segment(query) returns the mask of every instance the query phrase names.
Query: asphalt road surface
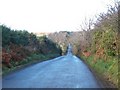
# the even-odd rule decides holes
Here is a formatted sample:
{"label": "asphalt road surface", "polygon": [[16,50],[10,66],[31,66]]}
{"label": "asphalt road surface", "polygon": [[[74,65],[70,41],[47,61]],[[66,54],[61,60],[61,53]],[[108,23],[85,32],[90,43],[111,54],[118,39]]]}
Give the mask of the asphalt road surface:
{"label": "asphalt road surface", "polygon": [[72,52],[72,48],[69,44],[67,54],[65,56],[61,56],[57,58],[32,65],[28,67],[18,71],[10,74],[2,78],[2,87],[5,88],[100,88],[100,86],[97,81],[93,74],[92,73],[89,69],[80,59],[73,55],[72,56],[71,50]]}

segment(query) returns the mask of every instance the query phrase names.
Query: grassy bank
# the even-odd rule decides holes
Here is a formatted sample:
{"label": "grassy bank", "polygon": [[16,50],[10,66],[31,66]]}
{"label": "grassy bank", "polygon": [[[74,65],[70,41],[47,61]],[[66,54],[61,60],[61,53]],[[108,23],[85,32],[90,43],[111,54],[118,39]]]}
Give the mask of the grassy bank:
{"label": "grassy bank", "polygon": [[112,87],[110,88],[114,87],[114,88],[118,87],[118,59],[116,58],[111,57],[108,59],[111,59],[107,61],[100,59],[98,59],[95,63],[94,60],[94,55],[92,55],[88,57],[82,56],[81,58],[89,65],[91,69],[95,71],[100,79],[102,79],[104,85],[105,84],[107,83],[108,84],[104,86],[106,87]]}
{"label": "grassy bank", "polygon": [[59,54],[45,54],[47,55],[39,54],[31,54],[31,55],[24,59],[18,62],[11,62],[12,66],[13,67],[9,68],[3,65],[2,68],[2,74],[3,76],[8,74],[9,73],[21,68],[26,66],[40,62],[47,60],[52,59],[59,56]]}

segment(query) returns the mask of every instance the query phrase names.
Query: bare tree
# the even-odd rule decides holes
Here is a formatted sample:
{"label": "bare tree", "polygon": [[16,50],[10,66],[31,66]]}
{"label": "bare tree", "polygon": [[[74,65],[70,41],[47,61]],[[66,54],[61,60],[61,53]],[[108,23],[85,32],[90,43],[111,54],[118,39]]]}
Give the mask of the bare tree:
{"label": "bare tree", "polygon": [[87,31],[91,30],[94,24],[93,23],[93,18],[87,19],[85,16],[85,18],[81,25],[80,26],[83,31]]}

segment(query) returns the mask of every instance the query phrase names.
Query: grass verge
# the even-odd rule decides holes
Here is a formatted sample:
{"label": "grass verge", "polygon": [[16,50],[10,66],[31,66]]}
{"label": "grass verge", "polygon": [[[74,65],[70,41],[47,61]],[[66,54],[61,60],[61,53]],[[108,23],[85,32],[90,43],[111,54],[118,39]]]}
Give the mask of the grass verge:
{"label": "grass verge", "polygon": [[92,55],[88,57],[82,56],[81,59],[82,59],[89,65],[87,66],[91,66],[90,67],[96,74],[100,79],[101,81],[102,79],[102,82],[106,88],[118,88],[118,59],[116,58],[110,57],[109,60],[106,61],[102,59],[98,59],[95,63],[94,60],[94,55]]}
{"label": "grass verge", "polygon": [[5,67],[7,66],[2,65],[2,75],[4,76],[10,73],[15,71],[24,67],[26,67],[33,64],[47,60],[52,59],[59,56],[59,54],[49,54],[45,55],[41,54],[31,54],[31,55],[22,60],[18,62],[11,62],[12,65],[11,68]]}

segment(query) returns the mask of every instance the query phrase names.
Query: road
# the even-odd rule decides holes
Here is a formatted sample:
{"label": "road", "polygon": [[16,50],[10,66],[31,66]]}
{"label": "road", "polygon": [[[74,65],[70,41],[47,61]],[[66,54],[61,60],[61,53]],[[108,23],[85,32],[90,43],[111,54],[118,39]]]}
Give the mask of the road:
{"label": "road", "polygon": [[3,76],[2,83],[2,87],[5,88],[100,88],[100,86],[97,81],[93,74],[92,73],[86,65],[80,59],[73,55],[72,55],[71,51],[72,48],[69,44],[67,54],[65,56],[61,56],[51,60],[46,61],[36,64],[33,65],[18,71],[10,74],[4,77]]}

